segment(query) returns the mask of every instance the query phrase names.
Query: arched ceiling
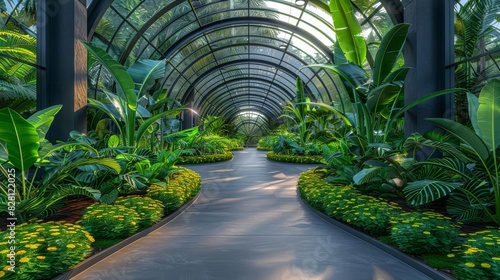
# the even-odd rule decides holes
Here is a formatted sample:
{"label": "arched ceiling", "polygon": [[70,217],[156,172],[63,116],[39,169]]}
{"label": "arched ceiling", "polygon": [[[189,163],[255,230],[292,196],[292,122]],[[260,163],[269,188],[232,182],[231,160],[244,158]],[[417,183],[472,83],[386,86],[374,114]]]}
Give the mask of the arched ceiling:
{"label": "arched ceiling", "polygon": [[[168,66],[160,85],[167,89],[168,95],[194,108],[202,116],[217,115],[235,123],[235,127],[243,127],[247,130],[263,130],[280,115],[283,103],[294,98],[297,75],[303,80],[307,94],[314,100],[326,102],[341,102],[340,85],[337,77],[322,70],[302,67],[311,64],[334,62],[333,52],[335,40],[331,17],[326,0],[123,0],[88,1],[88,23],[89,39],[96,45],[101,47],[127,67],[139,59],[165,59]],[[402,21],[402,6],[400,0],[354,0],[367,42],[376,41],[397,21]]]}

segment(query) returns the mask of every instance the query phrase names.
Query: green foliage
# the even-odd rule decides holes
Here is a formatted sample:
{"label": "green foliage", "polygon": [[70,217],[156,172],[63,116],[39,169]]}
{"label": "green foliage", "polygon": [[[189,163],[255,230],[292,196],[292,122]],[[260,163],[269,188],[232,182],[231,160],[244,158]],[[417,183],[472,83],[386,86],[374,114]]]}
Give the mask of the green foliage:
{"label": "green foliage", "polygon": [[139,215],[139,228],[141,229],[146,228],[160,221],[163,216],[163,212],[164,206],[160,201],[152,199],[148,197],[134,196],[128,196],[119,198],[115,201],[115,205],[122,205],[126,207],[136,211]]}
{"label": "green foliage", "polygon": [[258,144],[257,149],[259,150],[270,151],[272,150],[274,145],[277,143],[279,135],[266,135],[258,140]]}
{"label": "green foliage", "polygon": [[[15,185],[16,217],[22,222],[27,221],[32,218],[37,218],[49,215],[61,207],[65,198],[76,195],[82,195],[98,199],[102,196],[98,190],[83,185],[70,174],[75,170],[89,166],[105,169],[111,172],[119,173],[121,169],[120,165],[112,159],[100,158],[98,153],[90,146],[86,144],[69,142],[52,145],[44,138],[54,118],[62,106],[52,106],[36,113],[26,120],[17,113],[9,108],[0,109],[0,164],[0,172],[3,176],[0,182],[1,191],[0,196],[1,212],[8,212],[9,186]],[[97,156],[92,159],[74,157],[70,160],[63,159],[60,164],[54,166],[53,156],[68,149],[79,149],[92,152]],[[36,177],[40,169],[46,171],[40,179]],[[28,175],[31,170],[34,174]],[[14,217],[14,212],[9,214]],[[15,197],[11,195],[10,200]]]}
{"label": "green foliage", "polygon": [[[91,244],[95,239],[86,231],[82,229],[80,225],[53,223],[55,222],[41,223],[34,222],[17,225],[15,229],[15,273],[8,270],[10,265],[5,266],[0,272],[1,278],[12,279],[50,279],[62,273],[81,262],[91,253]],[[11,256],[11,247],[14,244],[9,244],[10,230],[7,230],[0,233],[0,253],[7,261]]]}
{"label": "green foliage", "polygon": [[227,125],[222,117],[214,116],[207,116],[201,120],[203,126],[206,134],[211,135],[221,136],[227,133],[227,129],[228,125]]}
{"label": "green foliage", "polygon": [[457,243],[459,231],[458,227],[452,223],[450,218],[434,212],[406,212],[391,218],[391,232],[390,236],[393,243],[397,245],[402,251],[409,253],[421,254],[438,252],[443,254],[450,252],[453,247]]}
{"label": "green foliage", "polygon": [[0,30],[0,51],[4,56],[0,56],[0,109],[9,107],[19,113],[31,112],[35,110],[36,104],[36,68],[27,63],[36,64],[36,38],[30,35],[21,33],[13,30]]}
{"label": "green foliage", "polygon": [[189,155],[181,156],[179,159],[179,163],[182,164],[190,164],[209,163],[223,161],[231,160],[233,157],[233,153],[229,151],[221,154],[217,154],[197,155]]}
{"label": "green foliage", "polygon": [[470,114],[474,130],[454,121],[447,119],[428,119],[433,123],[442,128],[459,141],[459,145],[451,142],[445,143],[439,139],[434,140],[417,135],[410,138],[406,147],[412,150],[417,150],[424,146],[429,146],[442,152],[454,160],[446,160],[436,163],[429,160],[425,161],[419,165],[430,165],[440,168],[443,173],[452,173],[455,177],[444,182],[418,181],[413,182],[411,188],[406,191],[407,197],[417,205],[429,203],[445,196],[450,195],[448,202],[448,211],[458,219],[462,221],[480,221],[491,220],[500,225],[500,176],[498,171],[500,164],[500,156],[498,152],[500,144],[500,120],[500,80],[492,79],[483,89],[479,98],[469,93],[470,107]]}
{"label": "green foliage", "polygon": [[132,235],[138,231],[140,220],[140,215],[134,210],[121,205],[112,205],[95,203],[86,208],[85,212],[81,220],[81,225],[97,239],[105,239],[124,238]]}
{"label": "green foliage", "polygon": [[278,154],[272,151],[271,151],[266,154],[267,158],[271,160],[283,162],[299,163],[306,164],[321,163],[322,157],[323,156],[313,155],[307,155],[285,154]]}
{"label": "green foliage", "polygon": [[201,179],[200,175],[193,171],[182,167],[181,170],[170,180],[169,184],[165,186],[151,185],[147,191],[147,196],[163,203],[165,215],[172,213],[183,204],[196,196],[201,187]]}
{"label": "green foliage", "polygon": [[161,76],[162,70],[165,66],[163,61],[141,61],[129,68],[129,72],[120,64],[104,51],[94,46],[84,43],[85,47],[110,74],[116,82],[116,93],[111,92],[106,89],[102,89],[109,102],[108,104],[94,99],[89,99],[89,106],[98,110],[105,114],[111,119],[118,129],[121,138],[122,144],[128,147],[138,147],[142,139],[147,131],[162,118],[175,116],[181,112],[184,108],[178,108],[165,111],[152,115],[140,104],[140,100],[141,96],[146,94],[153,84],[155,79]]}
{"label": "green foliage", "polygon": [[332,14],[334,29],[342,50],[345,54],[347,60],[362,67],[366,58],[367,47],[364,39],[362,36],[362,29],[360,24],[354,13],[355,12],[352,3],[348,0],[332,0],[330,3],[330,10]]}
{"label": "green foliage", "polygon": [[[498,50],[498,15],[500,12],[500,7],[497,0],[470,0],[457,3],[455,17],[455,57],[456,61],[465,61],[456,67],[455,73],[457,86],[470,90],[472,93],[477,94],[486,83],[491,79],[498,76],[498,56],[494,55],[487,55],[488,51],[494,50]],[[458,120],[461,123],[466,123],[468,115],[467,112],[467,99],[461,96],[456,96],[458,100],[456,101]]]}
{"label": "green foliage", "polygon": [[500,273],[500,245],[500,229],[488,229],[481,231],[468,234],[463,236],[464,242],[453,249],[453,253],[448,255],[448,257],[456,259],[459,263],[455,270],[454,275],[459,279],[496,279]]}

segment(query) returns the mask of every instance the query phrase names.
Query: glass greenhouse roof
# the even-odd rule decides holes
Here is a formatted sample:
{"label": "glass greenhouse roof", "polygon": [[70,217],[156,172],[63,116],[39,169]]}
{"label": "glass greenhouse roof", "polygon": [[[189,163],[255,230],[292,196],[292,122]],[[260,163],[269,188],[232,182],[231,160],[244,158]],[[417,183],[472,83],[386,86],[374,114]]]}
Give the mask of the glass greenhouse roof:
{"label": "glass greenhouse roof", "polygon": [[[166,89],[169,96],[194,109],[202,116],[219,115],[229,121],[252,122],[263,120],[260,126],[269,124],[278,118],[286,101],[294,99],[296,79],[300,77],[304,82],[306,95],[313,100],[341,105],[345,95],[338,77],[324,70],[303,67],[312,64],[335,62],[334,51],[335,38],[327,0],[103,0],[86,0],[88,21],[88,38],[93,44],[106,50],[109,54],[127,67],[142,59],[166,60],[167,65],[164,78],[160,82],[160,86]],[[400,0],[352,0],[368,42],[377,41],[397,22],[402,22],[402,5]],[[5,4],[0,10],[4,12],[4,25],[13,24],[36,36],[35,20],[26,20],[26,11],[31,11],[33,19],[37,1],[0,1]],[[93,83],[107,76],[102,74],[95,78],[97,71],[90,74]],[[89,94],[94,94],[94,90],[89,87]],[[259,118],[250,118],[256,113]]]}
{"label": "glass greenhouse roof", "polygon": [[[260,126],[265,126],[279,116],[286,101],[294,99],[296,78],[300,77],[304,82],[306,94],[311,99],[328,103],[341,101],[337,77],[322,70],[303,67],[312,64],[333,62],[335,37],[327,1],[262,0],[116,0],[112,1],[87,1],[89,16],[89,37],[93,44],[101,47],[126,66],[130,66],[140,59],[165,59],[168,66],[160,85],[167,90],[169,96],[195,109],[201,116],[218,115],[241,124],[260,123],[254,127],[246,125],[245,129],[254,129]],[[394,17],[388,15],[385,8],[388,1],[364,0],[353,1],[358,9],[358,16],[363,25],[365,35],[372,41],[380,40],[381,34],[393,25]]]}

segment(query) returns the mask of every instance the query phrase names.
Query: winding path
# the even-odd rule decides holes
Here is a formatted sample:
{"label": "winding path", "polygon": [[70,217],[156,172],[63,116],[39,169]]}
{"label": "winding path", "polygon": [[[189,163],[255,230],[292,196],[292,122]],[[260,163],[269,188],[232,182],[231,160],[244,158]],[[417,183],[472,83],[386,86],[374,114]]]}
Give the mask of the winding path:
{"label": "winding path", "polygon": [[187,166],[201,174],[203,189],[197,201],[178,217],[145,237],[134,242],[71,279],[121,279],[153,279],[254,280],[336,279],[343,280],[402,280],[431,279],[398,259],[321,219],[302,204],[296,190],[298,175],[312,166],[272,162],[267,160],[264,152],[258,152],[254,148],[236,152],[234,160],[219,163]]}

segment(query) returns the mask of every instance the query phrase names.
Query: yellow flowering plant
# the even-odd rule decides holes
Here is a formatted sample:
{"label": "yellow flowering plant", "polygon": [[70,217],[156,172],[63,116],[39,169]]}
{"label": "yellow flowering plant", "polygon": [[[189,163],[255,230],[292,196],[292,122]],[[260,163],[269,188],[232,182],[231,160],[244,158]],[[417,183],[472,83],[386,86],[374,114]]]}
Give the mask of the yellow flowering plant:
{"label": "yellow flowering plant", "polygon": [[391,218],[391,224],[390,239],[403,251],[409,253],[421,254],[430,253],[448,253],[458,242],[459,227],[450,220],[450,218],[434,212],[406,212]]}
{"label": "yellow flowering plant", "polygon": [[90,254],[92,250],[90,245],[94,242],[94,238],[80,226],[68,223],[64,224],[52,222],[44,223],[33,222],[23,224],[16,226],[16,232],[15,243],[9,238],[10,231],[5,231],[0,233],[0,252],[6,260],[13,260],[13,263],[8,262],[0,272],[0,279],[50,279],[64,272],[82,261]]}
{"label": "yellow flowering plant", "polygon": [[455,271],[455,276],[459,279],[497,279],[500,274],[500,229],[488,229],[482,231],[466,234],[462,234],[463,242],[462,244],[453,248],[453,256],[459,260],[459,263]]}
{"label": "yellow flowering plant", "polygon": [[351,186],[337,186],[329,185],[326,181],[321,172],[312,169],[301,174],[298,184],[301,195],[310,205],[332,217],[347,223],[363,231],[376,236],[387,234],[390,225],[389,221],[391,216],[397,215],[403,211],[399,206],[380,199],[361,194],[357,189]]}
{"label": "yellow flowering plant", "polygon": [[86,208],[85,212],[80,222],[84,229],[90,232],[95,238],[102,239],[107,239],[124,238],[132,235],[138,231],[140,220],[140,215],[134,210],[121,205],[110,205],[98,203],[95,203]]}
{"label": "yellow flowering plant", "polygon": [[161,220],[163,216],[163,212],[164,206],[160,201],[147,197],[137,196],[129,196],[127,197],[122,197],[117,199],[114,204],[118,205],[122,205],[128,208],[135,210],[139,215],[139,228],[141,229],[146,228]]}
{"label": "yellow flowering plant", "polygon": [[181,205],[190,200],[198,193],[201,188],[201,178],[199,174],[192,170],[185,168],[181,168],[173,177],[166,186],[152,185],[147,189],[147,196],[153,199],[158,200],[164,205],[164,212],[166,215],[171,213],[180,207]]}

